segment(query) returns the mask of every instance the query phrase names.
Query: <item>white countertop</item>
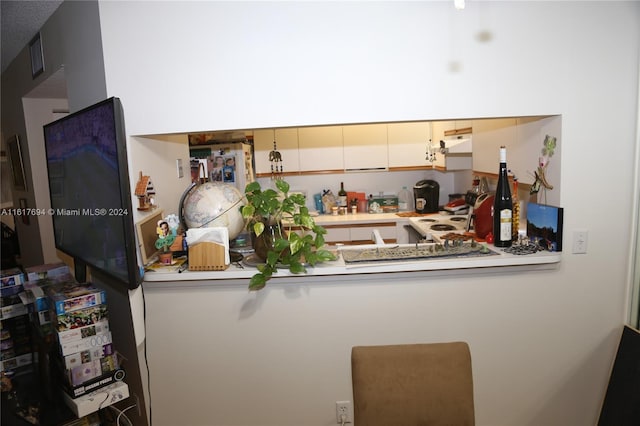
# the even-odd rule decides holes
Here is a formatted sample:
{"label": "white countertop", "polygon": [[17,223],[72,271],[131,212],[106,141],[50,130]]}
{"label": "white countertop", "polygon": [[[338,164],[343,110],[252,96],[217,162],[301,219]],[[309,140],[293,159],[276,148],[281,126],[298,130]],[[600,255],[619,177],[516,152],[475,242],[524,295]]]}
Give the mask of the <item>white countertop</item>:
{"label": "white countertop", "polygon": [[[314,277],[347,276],[355,277],[360,274],[436,271],[443,271],[458,272],[468,274],[482,271],[487,268],[505,268],[505,272],[515,267],[519,270],[533,270],[554,268],[561,260],[561,252],[539,252],[535,254],[523,255],[507,254],[498,249],[488,246],[498,254],[490,256],[455,258],[444,258],[421,260],[378,262],[362,264],[346,264],[340,255],[336,261],[326,262],[307,269],[307,274],[293,274],[285,269],[280,269],[271,279],[298,277],[298,279],[310,279]],[[257,272],[257,268],[244,265],[243,268],[233,264],[223,271],[185,271],[178,273],[146,272],[143,279],[147,283],[156,283],[182,281],[211,281],[215,284],[230,284],[229,280],[240,280],[248,285],[249,278]]]}
{"label": "white countertop", "polygon": [[404,221],[408,222],[409,217],[401,217],[394,213],[359,213],[353,214],[349,213],[344,215],[331,215],[323,214],[313,217],[316,224],[323,226],[329,225],[352,224],[364,224],[374,222],[380,223],[385,222],[399,222]]}

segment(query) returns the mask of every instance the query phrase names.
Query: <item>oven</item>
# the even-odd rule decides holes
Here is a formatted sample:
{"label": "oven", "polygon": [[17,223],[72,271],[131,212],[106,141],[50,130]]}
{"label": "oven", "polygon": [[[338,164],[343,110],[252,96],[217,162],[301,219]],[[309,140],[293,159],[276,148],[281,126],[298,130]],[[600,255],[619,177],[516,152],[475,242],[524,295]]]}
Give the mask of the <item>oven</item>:
{"label": "oven", "polygon": [[436,214],[420,217],[411,217],[409,223],[414,232],[409,232],[416,241],[412,241],[410,236],[410,242],[416,242],[423,240],[432,240],[437,236],[446,234],[450,232],[462,233],[468,230],[469,215],[452,215]]}

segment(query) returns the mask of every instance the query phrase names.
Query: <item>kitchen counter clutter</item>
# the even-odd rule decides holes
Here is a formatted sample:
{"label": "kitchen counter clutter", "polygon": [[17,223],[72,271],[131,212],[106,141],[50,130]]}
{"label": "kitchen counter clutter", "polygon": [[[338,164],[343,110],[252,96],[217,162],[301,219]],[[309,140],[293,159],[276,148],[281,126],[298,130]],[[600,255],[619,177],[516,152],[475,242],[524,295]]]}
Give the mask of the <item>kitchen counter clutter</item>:
{"label": "kitchen counter clutter", "polygon": [[[490,244],[474,241],[469,253],[453,253],[460,250],[455,244],[465,244],[468,248],[472,243],[467,239],[466,243],[445,241],[441,238],[452,231],[461,233],[468,216],[461,215],[433,214],[410,215],[399,213],[357,213],[342,215],[319,215],[313,219],[327,229],[327,248],[337,253],[337,260],[323,263],[307,268],[307,274],[293,274],[285,267],[279,269],[270,282],[304,281],[308,282],[329,281],[337,276],[349,277],[352,281],[369,274],[392,273],[417,273],[430,275],[475,274],[489,272],[538,270],[555,268],[561,259],[561,252],[540,251],[530,254],[511,254]],[[153,286],[192,285],[237,285],[247,285],[250,279],[256,272],[257,259],[248,254],[243,261],[231,264],[225,271],[146,272],[143,280]],[[424,237],[431,238],[436,242],[410,244],[398,241],[396,231],[409,224]],[[434,225],[455,225],[456,229],[443,228],[439,231],[430,229]],[[372,244],[374,230],[385,241]]]}
{"label": "kitchen counter clutter", "polygon": [[[340,250],[388,248],[396,247],[410,250],[413,246],[423,249],[428,244],[408,244],[362,245],[357,247],[341,246],[328,247],[340,255],[336,261],[326,262],[307,269],[307,274],[292,274],[285,268],[279,269],[269,283],[286,283],[288,279],[310,282],[329,282],[337,276],[347,277],[353,281],[371,274],[404,273],[417,273],[429,275],[439,275],[472,274],[552,269],[556,268],[561,259],[561,253],[544,251],[526,255],[509,254],[492,246],[481,243],[492,252],[488,255],[461,257],[437,257],[433,258],[366,262],[346,264]],[[221,285],[247,285],[252,275],[256,273],[256,268],[243,262],[230,265],[225,271],[206,271],[198,272],[186,270],[178,273],[161,273],[149,272],[144,275],[145,283],[152,286]]]}

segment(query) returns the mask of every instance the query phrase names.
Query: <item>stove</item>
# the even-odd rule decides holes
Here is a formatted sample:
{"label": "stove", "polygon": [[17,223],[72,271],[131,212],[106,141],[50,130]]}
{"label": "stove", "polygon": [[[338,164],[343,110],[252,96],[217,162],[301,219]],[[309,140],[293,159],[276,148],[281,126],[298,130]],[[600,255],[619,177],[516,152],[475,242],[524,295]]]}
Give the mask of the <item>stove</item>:
{"label": "stove", "polygon": [[439,235],[449,232],[464,232],[466,229],[468,215],[458,215],[434,214],[429,216],[419,217],[412,217],[409,219],[412,227],[426,239],[431,240],[434,235]]}

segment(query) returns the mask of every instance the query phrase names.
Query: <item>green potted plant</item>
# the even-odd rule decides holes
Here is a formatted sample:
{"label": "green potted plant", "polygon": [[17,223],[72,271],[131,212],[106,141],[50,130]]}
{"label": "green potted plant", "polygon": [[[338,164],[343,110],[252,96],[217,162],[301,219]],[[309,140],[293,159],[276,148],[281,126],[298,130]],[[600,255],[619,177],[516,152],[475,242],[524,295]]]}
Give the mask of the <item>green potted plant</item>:
{"label": "green potted plant", "polygon": [[155,243],[156,249],[161,250],[159,254],[160,263],[165,264],[172,264],[172,253],[170,249],[175,240],[175,235],[170,232],[168,223],[165,221],[161,221],[158,225],[158,238]]}
{"label": "green potted plant", "polygon": [[[322,226],[316,224],[305,204],[305,198],[303,194],[289,192],[290,188],[289,184],[283,180],[275,180],[276,189],[267,189],[263,190],[258,182],[252,182],[246,186],[245,191],[247,203],[242,209],[242,215],[247,221],[247,229],[251,234],[256,255],[266,263],[258,265],[258,272],[251,278],[249,289],[253,291],[262,289],[277,270],[278,266],[285,266],[293,273],[306,273],[305,264],[312,266],[318,263],[336,259],[334,254],[323,248],[326,231]],[[259,252],[264,248],[264,253]]]}

